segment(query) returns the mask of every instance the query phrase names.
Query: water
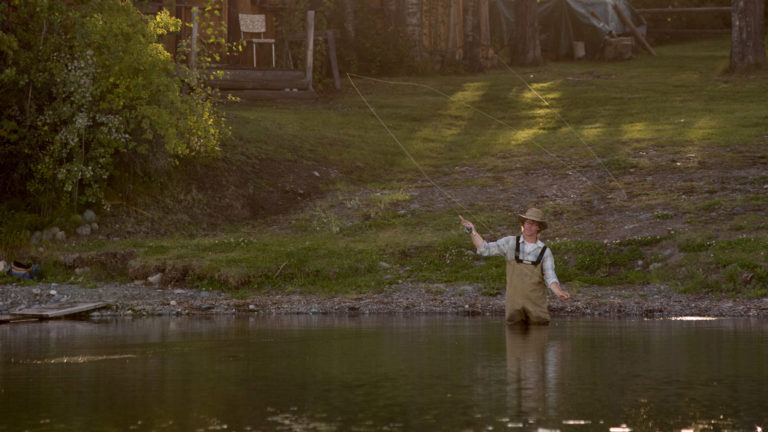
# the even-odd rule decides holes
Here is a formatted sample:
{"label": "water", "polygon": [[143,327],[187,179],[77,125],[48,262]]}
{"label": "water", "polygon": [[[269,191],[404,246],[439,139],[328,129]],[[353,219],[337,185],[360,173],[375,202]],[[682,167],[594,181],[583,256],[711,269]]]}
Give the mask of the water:
{"label": "water", "polygon": [[500,431],[680,431],[684,430],[755,431],[757,425],[768,425],[768,322],[745,320],[676,321],[557,320],[549,328],[507,329],[499,317],[374,317],[288,316],[261,318],[181,318],[120,320],[101,322],[56,321],[0,325],[0,431]]}

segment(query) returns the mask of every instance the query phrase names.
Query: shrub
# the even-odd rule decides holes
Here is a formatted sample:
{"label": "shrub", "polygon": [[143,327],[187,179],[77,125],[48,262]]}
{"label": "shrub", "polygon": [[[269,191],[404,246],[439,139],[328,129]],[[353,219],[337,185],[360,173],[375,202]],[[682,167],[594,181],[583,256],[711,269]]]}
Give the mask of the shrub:
{"label": "shrub", "polygon": [[0,168],[4,174],[0,186],[5,195],[21,198],[28,210],[49,214],[66,205],[103,204],[105,191],[110,182],[122,174],[142,169],[146,173],[167,167],[185,156],[216,151],[226,129],[211,94],[180,65],[175,65],[170,55],[158,41],[158,35],[179,29],[179,23],[165,12],[153,18],[144,17],[130,2],[119,0],[81,0],[70,2],[35,0],[13,0],[0,4],[0,59],[5,67],[0,77],[0,89],[4,96],[0,102]]}

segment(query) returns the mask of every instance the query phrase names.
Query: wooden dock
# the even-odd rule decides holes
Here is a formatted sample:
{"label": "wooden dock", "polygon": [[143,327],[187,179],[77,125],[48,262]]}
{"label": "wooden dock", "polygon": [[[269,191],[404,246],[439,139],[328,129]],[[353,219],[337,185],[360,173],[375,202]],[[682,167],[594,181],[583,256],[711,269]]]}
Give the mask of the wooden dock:
{"label": "wooden dock", "polygon": [[85,303],[70,302],[53,305],[41,306],[17,310],[5,315],[0,315],[0,324],[23,321],[51,319],[56,318],[63,318],[68,316],[72,316],[109,306],[108,302],[93,302]]}

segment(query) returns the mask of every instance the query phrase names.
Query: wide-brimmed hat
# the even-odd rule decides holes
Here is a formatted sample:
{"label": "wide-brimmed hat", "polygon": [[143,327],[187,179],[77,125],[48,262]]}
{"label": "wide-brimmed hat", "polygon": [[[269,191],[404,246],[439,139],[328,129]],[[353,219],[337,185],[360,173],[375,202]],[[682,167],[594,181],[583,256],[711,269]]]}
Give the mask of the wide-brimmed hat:
{"label": "wide-brimmed hat", "polygon": [[543,212],[539,209],[535,208],[531,208],[526,211],[526,213],[521,215],[519,213],[518,218],[521,224],[523,224],[525,220],[532,220],[538,223],[541,230],[547,229],[548,225],[544,218]]}

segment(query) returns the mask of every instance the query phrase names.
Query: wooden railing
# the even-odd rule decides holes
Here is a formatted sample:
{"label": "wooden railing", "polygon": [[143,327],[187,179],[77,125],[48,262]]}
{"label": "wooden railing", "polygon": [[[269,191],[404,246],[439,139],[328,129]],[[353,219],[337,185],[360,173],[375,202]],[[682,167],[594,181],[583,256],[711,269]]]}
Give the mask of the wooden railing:
{"label": "wooden railing", "polygon": [[[722,7],[691,7],[687,8],[683,7],[657,8],[647,8],[635,9],[642,14],[677,14],[700,13],[715,13],[724,12],[731,13],[733,8],[727,5]],[[704,29],[680,28],[658,28],[649,26],[648,33],[677,34],[723,34],[730,33],[730,28],[708,28]]]}

